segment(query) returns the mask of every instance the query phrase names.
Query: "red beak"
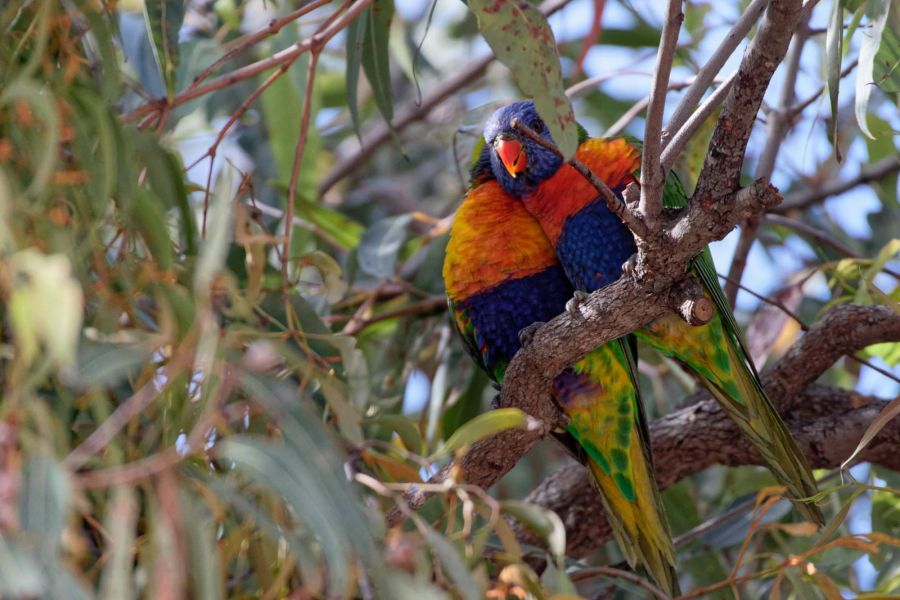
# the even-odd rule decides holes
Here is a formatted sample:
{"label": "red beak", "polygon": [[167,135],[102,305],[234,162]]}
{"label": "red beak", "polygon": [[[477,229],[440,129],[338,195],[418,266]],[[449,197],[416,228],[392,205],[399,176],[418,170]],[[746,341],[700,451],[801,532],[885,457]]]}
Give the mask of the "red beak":
{"label": "red beak", "polygon": [[519,173],[525,170],[527,162],[526,154],[521,143],[514,139],[507,139],[499,138],[495,144],[495,149],[506,169],[513,178]]}

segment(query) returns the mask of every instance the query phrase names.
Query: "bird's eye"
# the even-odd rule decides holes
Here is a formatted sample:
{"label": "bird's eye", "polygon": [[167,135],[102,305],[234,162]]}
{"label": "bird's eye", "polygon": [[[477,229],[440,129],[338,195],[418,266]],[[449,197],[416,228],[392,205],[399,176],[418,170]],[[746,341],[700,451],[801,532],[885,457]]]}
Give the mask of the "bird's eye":
{"label": "bird's eye", "polygon": [[538,117],[532,121],[531,126],[532,129],[537,132],[540,133],[544,131],[545,127],[543,120]]}

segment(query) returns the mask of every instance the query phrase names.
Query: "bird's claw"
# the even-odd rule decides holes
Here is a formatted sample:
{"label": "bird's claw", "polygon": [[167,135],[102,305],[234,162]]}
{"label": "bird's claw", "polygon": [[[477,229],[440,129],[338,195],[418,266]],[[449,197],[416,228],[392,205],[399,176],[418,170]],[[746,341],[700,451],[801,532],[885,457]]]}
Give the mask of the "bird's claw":
{"label": "bird's claw", "polygon": [[567,302],[565,307],[568,314],[574,317],[580,316],[580,308],[584,301],[588,298],[590,294],[576,289],[572,298]]}
{"label": "bird's claw", "polygon": [[637,254],[635,253],[630,256],[622,265],[622,270],[623,274],[630,276],[634,275],[637,263]]}
{"label": "bird's claw", "polygon": [[[496,410],[500,408],[501,408],[500,401],[500,395],[499,393],[494,395],[494,396],[491,400],[489,406],[491,410]],[[499,391],[499,386],[498,389]]]}
{"label": "bird's claw", "polygon": [[546,323],[543,322],[535,322],[518,331],[518,339],[522,348],[528,347],[531,343],[535,334],[540,327]]}

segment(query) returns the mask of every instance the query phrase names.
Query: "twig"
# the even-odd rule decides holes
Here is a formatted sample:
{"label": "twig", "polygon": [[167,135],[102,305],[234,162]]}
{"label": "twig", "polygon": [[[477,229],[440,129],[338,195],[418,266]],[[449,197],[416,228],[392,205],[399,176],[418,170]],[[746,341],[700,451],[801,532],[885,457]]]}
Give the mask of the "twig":
{"label": "twig", "polygon": [[174,108],[217,90],[225,88],[258,75],[283,63],[293,61],[301,54],[313,50],[320,52],[326,43],[341,31],[374,1],[372,0],[358,0],[327,30],[299,42],[270,56],[210,80],[205,85],[192,86],[177,95],[170,102],[166,97],[143,104],[123,118],[127,123],[156,112],[165,107]]}
{"label": "twig", "polygon": [[[289,267],[291,260],[291,247],[293,215],[296,198],[296,190],[302,159],[307,141],[315,76],[320,51],[311,52],[307,75],[302,116],[300,122],[299,136],[294,154],[294,159],[288,191],[287,202],[285,210],[285,229],[283,247],[282,274],[284,285],[289,286],[290,279],[289,274]],[[285,302],[289,302],[286,286],[285,295]]]}
{"label": "twig", "polygon": [[601,566],[597,566],[578,570],[571,574],[571,578],[573,582],[585,581],[599,576],[626,580],[643,588],[652,594],[653,596],[662,600],[671,600],[671,597],[647,580],[632,572],[611,567]]}
{"label": "twig", "polygon": [[[810,237],[830,247],[839,253],[849,258],[858,259],[862,257],[850,247],[834,238],[824,231],[797,219],[778,214],[765,214],[764,221],[772,225],[787,227],[797,232]],[[900,280],[900,273],[884,265],[882,271]]]}
{"label": "twig", "polygon": [[640,199],[638,209],[640,215],[650,230],[657,229],[662,207],[661,195],[666,176],[660,164],[662,121],[665,104],[665,99],[679,33],[684,16],[681,10],[682,0],[669,0],[666,18],[662,30],[662,35],[656,62],[646,118],[640,177]]}
{"label": "twig", "polygon": [[671,117],[664,133],[664,138],[672,138],[677,134],[692,113],[706,91],[731,55],[750,30],[758,21],[769,0],[753,0],[725,37],[719,46],[706,62],[702,69],[698,72],[694,81],[677,106]]}
{"label": "twig", "polygon": [[[574,156],[568,163],[594,187],[604,200],[608,208],[623,221],[635,235],[641,238],[647,238],[649,230],[644,220],[631,212],[622,199],[617,196],[600,178],[583,163]],[[557,147],[518,119],[512,119],[511,126],[526,137],[563,158],[562,154]]]}
{"label": "twig", "polygon": [[194,77],[189,88],[197,85],[206,79],[215,71],[231,59],[262,40],[278,33],[282,28],[306,14],[330,2],[330,0],[315,0],[282,17],[271,20],[266,27],[256,32],[244,35],[230,43],[231,47],[220,57]]}
{"label": "twig", "polygon": [[787,196],[784,202],[773,211],[783,214],[788,212],[805,208],[833,196],[841,194],[859,185],[879,180],[900,170],[900,157],[893,156],[883,159],[874,165],[862,167],[857,176],[844,180],[837,178],[828,181],[814,188],[801,192],[796,192]]}
{"label": "twig", "polygon": [[723,102],[735,81],[738,72],[734,72],[716,89],[690,117],[687,121],[664,146],[661,158],[661,168],[664,173],[669,172],[683,149],[701,126]]}
{"label": "twig", "polygon": [[740,66],[737,82],[728,95],[711,141],[711,151],[707,156],[700,174],[694,196],[710,205],[730,194],[738,185],[746,148],[758,110],[772,75],[786,53],[791,37],[801,17],[801,3],[797,0],[771,0],[756,34],[749,45]]}

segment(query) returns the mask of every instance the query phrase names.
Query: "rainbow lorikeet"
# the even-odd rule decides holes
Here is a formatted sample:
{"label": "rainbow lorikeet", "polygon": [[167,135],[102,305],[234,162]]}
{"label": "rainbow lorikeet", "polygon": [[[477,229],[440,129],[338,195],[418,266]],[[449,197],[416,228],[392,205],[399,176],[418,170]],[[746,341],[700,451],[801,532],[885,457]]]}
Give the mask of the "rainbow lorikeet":
{"label": "rainbow lorikeet", "polygon": [[[497,382],[502,382],[506,366],[521,346],[520,332],[537,322],[547,321],[563,311],[574,291],[537,221],[493,179],[487,147],[473,169],[471,186],[453,222],[443,269],[452,319],[474,360]],[[678,588],[673,547],[652,469],[647,428],[638,393],[633,349],[624,341],[615,341],[594,350],[556,378],[552,392],[569,419],[566,432],[557,435],[589,468],[599,490],[607,515],[624,555],[633,566],[640,562],[663,589],[674,595]]]}
{"label": "rainbow lorikeet", "polygon": [[[552,151],[523,136],[511,126],[514,118],[553,141],[531,101],[513,103],[495,112],[485,126],[484,137],[490,150],[491,171],[506,193],[522,201],[523,206],[539,222],[574,287],[583,292],[593,292],[619,279],[623,265],[636,251],[633,235],[609,209],[593,187]],[[716,306],[716,313],[708,324],[694,328],[675,315],[663,316],[635,333],[663,354],[675,359],[695,373],[760,454],[777,481],[784,486],[804,517],[820,524],[825,521],[817,506],[797,500],[817,494],[817,487],[806,460],[764,392],[757,373],[745,349],[738,326],[721,289],[708,248],[692,261],[690,268]],[[581,139],[576,156],[619,196],[630,182],[639,182],[640,150],[637,142],[626,139],[589,139],[580,127]],[[685,205],[686,193],[673,173],[667,179],[663,196],[664,207],[676,209]]]}

